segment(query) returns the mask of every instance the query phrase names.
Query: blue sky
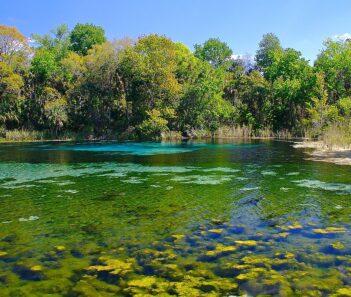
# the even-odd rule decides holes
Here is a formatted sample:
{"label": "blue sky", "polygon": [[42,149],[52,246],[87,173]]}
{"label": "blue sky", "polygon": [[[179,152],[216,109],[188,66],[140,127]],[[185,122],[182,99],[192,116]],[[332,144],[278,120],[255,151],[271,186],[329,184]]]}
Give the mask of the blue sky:
{"label": "blue sky", "polygon": [[227,42],[236,54],[254,54],[257,48],[258,43],[264,33],[272,32],[278,35],[284,47],[292,47],[301,51],[306,58],[314,60],[322,46],[322,42],[328,37],[351,32],[351,0],[345,0],[199,0],[77,0],[0,0],[0,24],[15,26],[28,37],[32,32],[42,34],[62,23],[66,23],[72,28],[76,22],[87,22],[96,24],[104,27],[108,38],[121,38],[127,36],[135,38],[143,34],[156,33],[167,35],[175,41],[182,41],[191,48],[196,43],[200,43],[211,37],[218,37],[222,40]]}

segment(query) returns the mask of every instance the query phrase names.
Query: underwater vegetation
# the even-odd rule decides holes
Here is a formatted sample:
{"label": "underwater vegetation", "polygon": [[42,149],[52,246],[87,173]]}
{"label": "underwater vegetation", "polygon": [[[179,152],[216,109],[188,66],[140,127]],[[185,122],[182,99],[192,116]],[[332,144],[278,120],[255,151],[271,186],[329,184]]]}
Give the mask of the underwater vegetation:
{"label": "underwater vegetation", "polygon": [[[91,151],[66,149],[61,152],[50,149],[50,144],[38,149],[37,145],[24,148],[3,147],[4,154],[0,155],[0,297],[27,297],[167,296],[351,296],[351,222],[350,193],[351,181],[348,168],[305,161],[302,156],[292,152],[286,144],[267,145],[246,146],[237,150],[231,146],[201,145],[195,150],[151,155],[101,154],[98,146]],[[157,144],[151,146],[157,151]]]}
{"label": "underwater vegetation", "polygon": [[[107,248],[102,245],[89,242],[79,247],[58,245],[38,256],[30,257],[30,252],[23,249],[13,250],[3,242],[17,241],[15,239],[3,238],[0,259],[2,269],[0,274],[1,288],[1,296],[162,296],[239,296],[243,295],[256,296],[350,296],[351,284],[351,251],[347,248],[351,240],[345,236],[346,228],[329,226],[323,229],[315,229],[313,225],[302,226],[295,222],[272,228],[267,232],[248,232],[252,227],[213,220],[193,230],[191,234],[174,234],[160,241],[154,241],[146,247],[136,243],[120,244],[116,242]],[[308,240],[308,245],[302,246],[297,243]]]}

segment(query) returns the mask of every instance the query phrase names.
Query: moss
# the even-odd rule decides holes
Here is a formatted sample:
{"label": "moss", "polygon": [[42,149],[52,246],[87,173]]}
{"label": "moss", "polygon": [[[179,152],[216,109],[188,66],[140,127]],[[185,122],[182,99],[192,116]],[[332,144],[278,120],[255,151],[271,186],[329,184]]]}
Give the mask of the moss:
{"label": "moss", "polygon": [[275,239],[282,239],[286,238],[289,234],[288,232],[280,232],[282,233],[274,234],[271,236]]}
{"label": "moss", "polygon": [[337,290],[337,293],[332,295],[332,296],[345,297],[351,297],[351,287],[344,287],[346,288],[341,288]]}
{"label": "moss", "polygon": [[55,251],[58,252],[64,252],[66,249],[66,247],[61,245],[57,246],[55,246]]}
{"label": "moss", "polygon": [[277,252],[276,254],[275,252],[275,257],[277,257],[281,259],[291,259],[295,258],[295,254],[294,254],[290,252],[283,253]]}
{"label": "moss", "polygon": [[299,230],[303,228],[302,225],[296,222],[293,224],[288,226],[287,225],[288,229],[293,230]]}
{"label": "moss", "polygon": [[221,219],[212,219],[211,222],[213,225],[221,225],[225,223],[225,221]]}
{"label": "moss", "polygon": [[[335,292],[338,288],[342,287],[343,283],[340,273],[336,270],[330,270],[327,274],[323,270],[313,269],[308,269],[306,274],[304,276],[294,280],[294,284],[297,291],[303,292],[315,291],[319,291],[324,293],[324,295]],[[300,295],[305,295],[301,293]]]}
{"label": "moss", "polygon": [[216,257],[229,254],[235,251],[236,251],[236,247],[232,246],[226,246],[221,244],[217,244],[219,245],[216,245],[214,250],[208,251],[204,254],[208,257]]}
{"label": "moss", "polygon": [[239,281],[246,281],[253,280],[257,279],[260,273],[258,272],[252,271],[248,271],[250,272],[240,274],[235,278]]}
{"label": "moss", "polygon": [[4,251],[0,251],[0,258],[4,258],[9,255],[8,254],[8,253]]}
{"label": "moss", "polygon": [[101,294],[91,285],[87,282],[85,281],[81,281],[74,287],[73,291],[75,294],[75,295],[83,297],[92,297],[101,296]]}
{"label": "moss", "polygon": [[312,229],[314,233],[321,234],[328,234],[343,233],[347,231],[345,228],[341,227],[328,227],[324,229]]}
{"label": "moss", "polygon": [[246,256],[242,258],[242,262],[245,264],[254,266],[257,265],[263,267],[270,267],[271,261],[273,261],[269,258],[259,255],[254,255],[252,256]]}
{"label": "moss", "polygon": [[185,297],[196,297],[200,296],[209,297],[216,297],[223,296],[222,291],[231,292],[237,288],[236,284],[225,279],[211,280],[204,279],[201,277],[194,277],[186,275],[183,280],[183,281],[172,284],[173,288],[172,292],[175,295]]}
{"label": "moss", "polygon": [[[90,297],[93,296],[117,296],[120,291],[120,286],[116,286],[115,284],[109,284],[96,278],[96,276],[86,275],[84,275],[81,280],[79,280],[73,289],[74,295]],[[93,295],[95,294],[96,291],[98,295]]]}
{"label": "moss", "polygon": [[201,281],[198,287],[202,292],[220,292],[225,293],[232,292],[237,289],[238,285],[231,280],[226,279],[222,278],[216,278],[218,279],[209,280],[205,280]]}
{"label": "moss", "polygon": [[235,240],[235,242],[237,245],[252,246],[257,246],[258,242],[257,244],[257,241],[253,240]]}
{"label": "moss", "polygon": [[30,270],[33,272],[39,272],[43,271],[43,270],[42,266],[38,265],[33,265],[35,266],[30,267]]}
{"label": "moss", "polygon": [[154,274],[172,281],[178,281],[182,279],[184,275],[184,273],[179,267],[177,264],[164,264],[157,262],[154,261],[150,266],[146,266],[145,269],[146,271],[150,270],[154,272]]}
{"label": "moss", "polygon": [[334,250],[341,250],[345,249],[344,243],[343,245],[341,242],[334,242],[336,243],[332,243],[331,246]]}
{"label": "moss", "polygon": [[149,276],[139,279],[132,280],[128,282],[128,286],[133,287],[144,288],[149,289],[153,287],[154,287],[157,282],[157,278],[152,276]]}
{"label": "moss", "polygon": [[100,257],[98,262],[102,262],[102,265],[96,265],[88,267],[87,271],[98,272],[107,272],[112,275],[115,275],[122,276],[128,273],[133,271],[132,267],[135,262],[134,259],[128,259],[124,261],[117,259],[113,259],[106,257]]}
{"label": "moss", "polygon": [[175,284],[175,291],[178,297],[195,297],[202,296],[201,292],[200,290],[190,286],[186,283],[181,282]]}
{"label": "moss", "polygon": [[316,253],[309,255],[307,254],[303,255],[302,258],[306,263],[312,263],[322,267],[326,267],[333,266],[335,263],[335,257],[332,255],[328,255],[321,253]]}
{"label": "moss", "polygon": [[177,257],[173,250],[169,249],[166,249],[162,251],[160,251],[152,249],[143,249],[145,250],[141,250],[138,254],[138,258],[145,261],[154,260],[155,260],[161,263],[166,263],[166,262],[175,260]]}
{"label": "moss", "polygon": [[32,262],[32,260],[30,259],[25,259],[27,260],[20,261],[16,263],[14,270],[14,272],[18,274],[22,279],[29,280],[37,281],[42,280],[46,278],[45,274],[44,274],[42,266],[36,263]]}
{"label": "moss", "polygon": [[209,229],[208,232],[210,233],[219,234],[223,233],[224,229],[220,228],[216,229]]}
{"label": "moss", "polygon": [[1,290],[1,296],[9,296],[14,297],[14,296],[36,297],[47,296],[54,297],[67,296],[69,292],[72,285],[71,281],[67,279],[44,279],[44,280],[32,282],[22,282],[16,285],[17,287],[13,286],[8,289],[9,294],[3,293],[3,287]]}
{"label": "moss", "polygon": [[172,240],[175,242],[182,240],[185,236],[186,235],[179,234],[175,234],[171,236]]}

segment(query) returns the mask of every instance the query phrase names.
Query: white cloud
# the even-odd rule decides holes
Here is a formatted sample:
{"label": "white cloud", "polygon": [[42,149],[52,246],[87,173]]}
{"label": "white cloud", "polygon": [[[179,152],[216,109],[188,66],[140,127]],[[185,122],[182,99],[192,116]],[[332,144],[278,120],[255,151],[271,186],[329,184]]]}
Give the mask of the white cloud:
{"label": "white cloud", "polygon": [[351,34],[349,33],[345,33],[343,34],[338,34],[333,36],[333,38],[334,40],[343,41],[343,42],[347,40],[351,40]]}
{"label": "white cloud", "polygon": [[240,60],[249,61],[253,62],[254,60],[254,55],[248,54],[232,54],[231,57],[232,60]]}
{"label": "white cloud", "polygon": [[244,67],[247,71],[253,68],[253,67],[255,63],[255,59],[254,55],[250,54],[232,54],[231,56],[231,60],[235,61],[239,61],[238,60],[242,62]]}

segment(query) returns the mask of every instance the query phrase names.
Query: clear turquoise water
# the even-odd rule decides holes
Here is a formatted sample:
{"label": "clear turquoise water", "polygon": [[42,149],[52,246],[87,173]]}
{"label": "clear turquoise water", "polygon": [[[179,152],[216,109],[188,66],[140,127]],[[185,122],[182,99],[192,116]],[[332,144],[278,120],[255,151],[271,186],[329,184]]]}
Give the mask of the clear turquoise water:
{"label": "clear turquoise water", "polygon": [[350,216],[351,181],[350,167],[305,160],[305,151],[295,149],[286,141],[242,141],[175,143],[155,143],[21,144],[0,146],[0,296],[231,296],[235,295],[264,296],[344,296],[351,285]]}

